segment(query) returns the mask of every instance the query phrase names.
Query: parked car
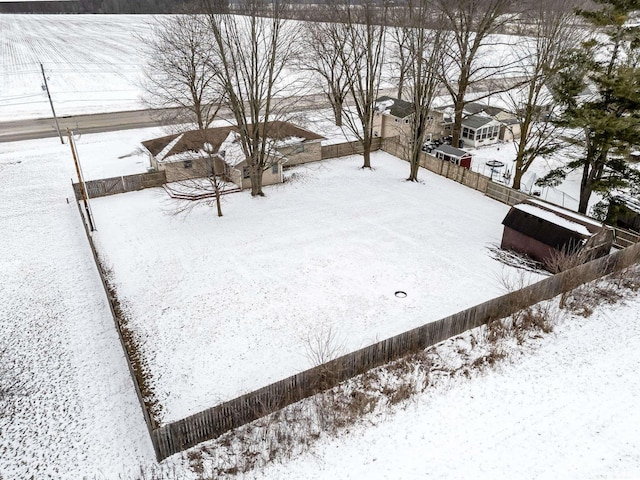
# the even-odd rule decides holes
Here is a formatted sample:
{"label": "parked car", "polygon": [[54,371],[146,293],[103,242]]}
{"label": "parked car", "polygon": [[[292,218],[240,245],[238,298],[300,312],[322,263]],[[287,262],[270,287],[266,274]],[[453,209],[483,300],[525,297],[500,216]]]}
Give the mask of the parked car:
{"label": "parked car", "polygon": [[430,141],[426,142],[422,145],[422,151],[427,153],[431,153],[437,146],[438,145],[434,142]]}

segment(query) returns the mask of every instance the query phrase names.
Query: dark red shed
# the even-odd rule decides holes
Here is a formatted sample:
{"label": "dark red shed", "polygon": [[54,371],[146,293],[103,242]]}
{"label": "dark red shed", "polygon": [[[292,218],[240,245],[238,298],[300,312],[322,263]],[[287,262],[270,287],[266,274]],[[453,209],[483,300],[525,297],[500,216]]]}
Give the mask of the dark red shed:
{"label": "dark red shed", "polygon": [[440,146],[434,151],[434,155],[442,160],[449,161],[455,164],[463,167],[469,169],[471,168],[472,155],[465,151],[445,144]]}
{"label": "dark red shed", "polygon": [[524,202],[513,206],[502,222],[504,226],[501,248],[512,250],[525,254],[538,261],[544,263],[549,260],[558,252],[578,251],[589,252],[588,258],[595,258],[608,254],[612,246],[613,240],[613,230],[602,223],[583,215],[540,200],[530,199]]}

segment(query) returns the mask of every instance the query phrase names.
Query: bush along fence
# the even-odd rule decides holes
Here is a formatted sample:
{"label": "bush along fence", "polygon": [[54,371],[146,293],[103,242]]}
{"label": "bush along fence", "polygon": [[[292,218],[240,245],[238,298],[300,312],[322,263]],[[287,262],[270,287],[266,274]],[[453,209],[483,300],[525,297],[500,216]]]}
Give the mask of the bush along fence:
{"label": "bush along fence", "polygon": [[[154,187],[161,186],[166,183],[166,175],[164,171],[158,171],[139,174],[87,181],[84,184],[88,198],[94,198],[144,189]],[[78,183],[73,183],[73,186],[76,199],[81,199],[80,187]]]}
{"label": "bush along fence", "polygon": [[127,340],[122,328],[117,312],[119,308],[117,304],[117,300],[113,297],[106,274],[102,267],[90,230],[79,201],[76,202],[97,270],[99,274],[105,294],[107,298],[113,320],[124,354],[127,365],[149,434],[151,438],[156,456],[159,462],[163,458],[153,439],[153,432],[158,426],[155,420],[151,417],[144,398],[138,377],[141,374],[140,369],[135,367],[130,354]]}
{"label": "bush along fence", "polygon": [[298,401],[335,386],[341,382],[381,365],[436,344],[493,320],[509,316],[522,309],[553,297],[608,274],[620,270],[640,261],[640,243],[631,247],[544,279],[534,284],[390,338],[266,386],[260,389],[188,417],[153,430],[152,439],[159,460],[216,437],[227,431],[243,425]]}

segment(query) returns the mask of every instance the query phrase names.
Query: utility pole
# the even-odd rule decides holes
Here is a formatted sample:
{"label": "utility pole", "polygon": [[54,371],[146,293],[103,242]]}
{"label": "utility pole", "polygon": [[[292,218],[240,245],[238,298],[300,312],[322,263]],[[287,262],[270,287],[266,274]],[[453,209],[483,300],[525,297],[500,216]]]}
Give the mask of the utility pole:
{"label": "utility pole", "polygon": [[41,62],[40,65],[44,83],[44,87],[46,91],[49,101],[55,122],[57,132],[59,136],[61,143],[64,144],[64,142],[58,122],[54,107],[48,86],[47,80],[44,69],[44,68]]}
{"label": "utility pole", "polygon": [[91,232],[95,231],[95,227],[93,221],[92,214],[89,206],[83,177],[81,171],[74,140],[72,134],[67,127],[67,134],[69,139],[69,143],[74,161],[79,183],[78,184],[84,205],[87,218]]}

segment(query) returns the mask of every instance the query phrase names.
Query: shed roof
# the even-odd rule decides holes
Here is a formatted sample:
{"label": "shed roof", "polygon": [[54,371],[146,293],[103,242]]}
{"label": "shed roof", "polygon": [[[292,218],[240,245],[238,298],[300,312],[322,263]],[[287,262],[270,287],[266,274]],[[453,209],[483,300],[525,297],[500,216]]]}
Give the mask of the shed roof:
{"label": "shed roof", "polygon": [[411,103],[400,99],[387,96],[380,96],[375,103],[376,109],[382,113],[389,113],[398,118],[404,118],[414,113],[414,105]]}
{"label": "shed roof", "polygon": [[434,153],[439,151],[449,156],[457,158],[461,158],[465,156],[472,156],[469,152],[456,148],[450,145],[444,144],[437,148]]}
{"label": "shed roof", "polygon": [[549,203],[539,199],[530,198],[525,202],[553,212],[554,212],[560,216],[585,226],[590,232],[595,233],[599,232],[601,229],[605,228],[603,223],[580,213],[572,211],[554,204]]}
{"label": "shed roof", "polygon": [[587,236],[578,232],[573,229],[566,228],[553,221],[549,221],[545,214],[550,212],[540,209],[533,211],[521,208],[512,207],[504,219],[502,223],[505,227],[509,228],[558,250],[569,247],[573,248],[583,243]]}

